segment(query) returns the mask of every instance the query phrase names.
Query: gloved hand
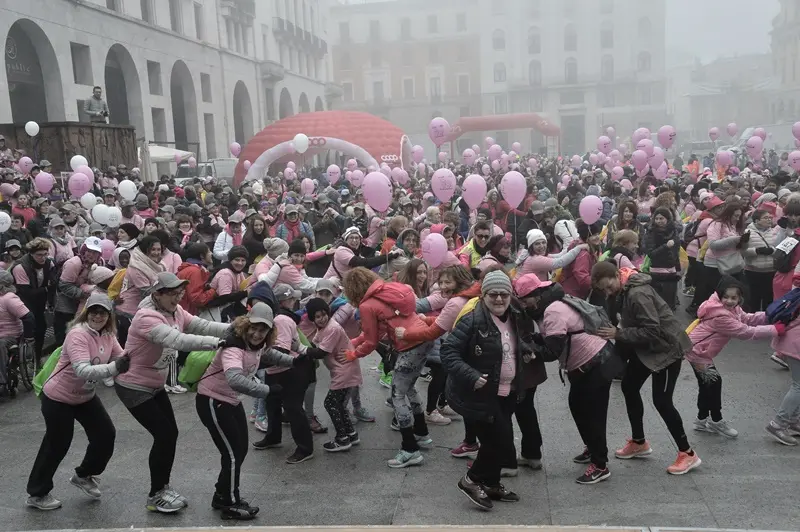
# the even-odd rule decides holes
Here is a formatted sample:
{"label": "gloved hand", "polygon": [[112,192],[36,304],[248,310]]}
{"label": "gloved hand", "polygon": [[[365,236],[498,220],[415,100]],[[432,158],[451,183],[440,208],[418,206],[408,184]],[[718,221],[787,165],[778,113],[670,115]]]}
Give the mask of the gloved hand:
{"label": "gloved hand", "polygon": [[218,345],[217,348],[220,349],[227,347],[227,341],[226,343],[225,339],[219,339]]}
{"label": "gloved hand", "polygon": [[115,360],[114,363],[116,367],[118,374],[122,374],[128,371],[130,366],[131,360],[129,355],[126,354],[121,357]]}
{"label": "gloved hand", "polygon": [[748,231],[746,231],[740,238],[740,244],[744,244],[748,243],[751,235],[752,234]]}
{"label": "gloved hand", "polygon": [[351,361],[349,362],[356,361],[358,358],[357,354],[355,350],[346,350],[345,352],[345,356],[346,360]]}
{"label": "gloved hand", "polygon": [[755,250],[758,255],[764,255],[768,256],[773,254],[773,248],[764,246],[766,247],[760,247]]}
{"label": "gloved hand", "polygon": [[782,323],[775,323],[774,326],[776,330],[779,337],[785,335],[786,331],[786,325]]}
{"label": "gloved hand", "polygon": [[269,394],[280,394],[282,391],[282,386],[278,384],[274,384],[267,387],[269,387]]}

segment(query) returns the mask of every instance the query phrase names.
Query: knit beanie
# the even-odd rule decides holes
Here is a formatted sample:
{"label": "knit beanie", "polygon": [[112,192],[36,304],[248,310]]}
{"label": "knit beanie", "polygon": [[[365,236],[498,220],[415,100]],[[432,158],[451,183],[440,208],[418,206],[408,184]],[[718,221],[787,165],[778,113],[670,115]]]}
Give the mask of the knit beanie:
{"label": "knit beanie", "polygon": [[481,295],[484,296],[488,293],[494,290],[503,291],[510,294],[513,293],[512,282],[506,273],[502,271],[497,270],[489,273],[483,279],[481,286]]}
{"label": "knit beanie", "polygon": [[288,255],[290,256],[293,254],[306,254],[307,252],[305,243],[303,239],[297,238],[292,241],[289,246],[288,251]]}
{"label": "knit beanie", "polygon": [[132,223],[126,223],[119,225],[119,229],[121,229],[132,239],[137,239],[140,234],[140,231],[137,226]]}
{"label": "knit beanie", "polygon": [[284,240],[279,238],[268,238],[264,238],[263,245],[268,255],[271,259],[275,259],[279,256],[287,252],[289,247],[288,243]]}
{"label": "knit beanie", "polygon": [[306,309],[308,318],[312,321],[316,315],[316,313],[320,311],[324,311],[330,317],[330,310],[329,306],[323,299],[319,298],[313,298],[307,302]]}
{"label": "knit beanie", "polygon": [[95,285],[99,284],[108,279],[114,277],[115,272],[108,268],[101,266],[93,265],[93,266],[88,276],[88,279],[91,284]]}
{"label": "knit beanie", "polygon": [[228,261],[231,261],[237,258],[242,258],[247,259],[249,258],[249,254],[247,250],[244,246],[239,245],[237,246],[233,246],[228,252]]}
{"label": "knit beanie", "polygon": [[528,232],[526,236],[527,242],[528,247],[532,247],[535,242],[542,240],[546,241],[548,239],[545,235],[542,230],[537,229],[533,229]]}

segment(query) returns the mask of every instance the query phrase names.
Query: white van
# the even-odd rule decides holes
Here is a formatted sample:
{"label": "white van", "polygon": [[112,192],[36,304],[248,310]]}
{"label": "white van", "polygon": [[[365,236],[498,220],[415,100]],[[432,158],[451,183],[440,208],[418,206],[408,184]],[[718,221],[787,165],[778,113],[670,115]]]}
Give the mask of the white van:
{"label": "white van", "polygon": [[233,158],[219,158],[202,162],[198,162],[196,168],[191,168],[185,163],[180,164],[176,174],[176,178],[191,178],[196,177],[203,178],[211,176],[217,179],[226,181],[229,185],[233,185],[235,169],[239,159]]}

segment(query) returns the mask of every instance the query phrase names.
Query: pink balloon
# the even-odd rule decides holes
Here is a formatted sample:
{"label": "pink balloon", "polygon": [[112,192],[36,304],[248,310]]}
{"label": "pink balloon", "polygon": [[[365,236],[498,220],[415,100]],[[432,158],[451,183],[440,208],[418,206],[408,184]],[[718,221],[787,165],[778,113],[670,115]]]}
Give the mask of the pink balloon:
{"label": "pink balloon", "polygon": [[653,142],[648,137],[639,141],[636,146],[637,150],[644,151],[647,156],[650,157],[654,154],[654,146]]}
{"label": "pink balloon", "polygon": [[598,158],[597,154],[592,153],[589,157],[589,162],[594,166],[598,164]]}
{"label": "pink balloon", "polygon": [[446,138],[450,131],[450,125],[443,117],[437,117],[432,119],[429,125],[429,137],[437,147],[441,146],[445,142]]}
{"label": "pink balloon", "polygon": [[627,179],[622,179],[620,182],[621,187],[629,191],[633,188],[632,183]]}
{"label": "pink balloon", "polygon": [[485,144],[487,148],[487,149],[493,145],[495,144],[495,140],[491,137],[486,137],[485,140]]}
{"label": "pink balloon", "polygon": [[294,171],[296,171],[296,165],[293,161],[289,161],[287,164],[287,167],[291,168]]}
{"label": "pink balloon", "polygon": [[34,164],[30,157],[25,156],[20,159],[18,164],[23,174],[29,174],[34,165]]}
{"label": "pink balloon", "polygon": [[561,181],[564,186],[569,185],[571,179],[570,175],[566,174],[564,176],[563,174]]}
{"label": "pink balloon", "polygon": [[638,142],[644,139],[651,139],[651,133],[649,129],[645,128],[638,128],[633,134],[631,139],[633,146],[637,146]]}
{"label": "pink balloon", "polygon": [[237,142],[232,142],[229,147],[230,151],[230,152],[233,156],[238,158],[241,153],[242,148],[240,144]]}
{"label": "pink balloon", "polygon": [[0,194],[2,194],[6,200],[12,197],[19,187],[16,186],[10,183],[2,183],[0,186]]}
{"label": "pink balloon", "polygon": [[734,157],[732,152],[728,151],[721,151],[716,154],[716,160],[718,165],[722,167],[729,167],[732,165]]}
{"label": "pink balloon", "polygon": [[536,158],[530,158],[527,163],[529,168],[533,171],[537,171],[539,164]]}
{"label": "pink balloon", "polygon": [[287,167],[284,171],[284,176],[287,181],[290,181],[295,179],[296,175],[293,169],[289,167]]}
{"label": "pink balloon", "polygon": [[431,179],[431,188],[434,194],[440,201],[445,202],[449,201],[452,197],[455,191],[456,185],[456,178],[452,171],[446,168],[442,168],[435,171]]}
{"label": "pink balloon", "polygon": [[423,258],[425,259],[432,268],[437,268],[443,263],[448,251],[447,242],[441,233],[430,233],[423,241],[421,245]]}
{"label": "pink balloon", "polygon": [[666,158],[666,154],[665,154],[664,150],[659,147],[654,147],[652,156],[648,157],[648,164],[653,168],[659,168]]}
{"label": "pink balloon", "polygon": [[314,191],[315,186],[312,180],[308,178],[306,178],[301,181],[300,187],[302,195],[312,195]]}
{"label": "pink balloon", "polygon": [[491,168],[495,171],[497,171],[500,169],[501,165],[500,161],[498,160],[494,160],[491,164]]}
{"label": "pink balloon", "polygon": [[250,167],[251,169],[252,164],[249,160],[245,160],[243,163],[243,167],[245,171],[249,171]]}
{"label": "pink balloon", "polygon": [[197,166],[197,162],[196,158],[190,156],[187,162],[189,167],[192,168],[196,168]]}
{"label": "pink balloon", "polygon": [[355,187],[359,187],[363,184],[365,177],[364,173],[362,171],[357,169],[352,172],[351,178],[351,182]]}
{"label": "pink balloon", "polygon": [[101,248],[101,253],[104,260],[108,261],[112,259],[113,253],[116,247],[116,245],[114,241],[107,239],[103,239],[100,244]]}
{"label": "pink balloon", "polygon": [[603,205],[600,197],[592,195],[587,195],[581,201],[579,207],[579,213],[581,218],[585,223],[590,225],[593,224],[599,220],[603,211]]}
{"label": "pink balloon", "polygon": [[720,132],[719,133],[719,128],[715,127],[711,127],[713,128],[710,128],[708,134],[709,138],[713,141],[715,141],[719,138]]}
{"label": "pink balloon", "polygon": [[608,159],[607,155],[606,155],[602,153],[598,153],[597,156],[597,160],[599,165],[601,165],[605,164]]}
{"label": "pink balloon", "polygon": [[464,163],[468,166],[472,166],[475,162],[476,158],[476,154],[473,149],[467,148],[462,154],[462,159]]}
{"label": "pink balloon", "polygon": [[80,197],[90,191],[92,187],[92,183],[87,175],[80,173],[75,173],[70,176],[68,183],[68,187],[69,191],[73,196]]}
{"label": "pink balloon", "polygon": [[424,156],[424,151],[420,146],[419,148],[421,149],[417,150],[413,150],[412,153],[412,160],[416,163],[418,164],[423,160]]}
{"label": "pink balloon", "polygon": [[483,164],[481,169],[484,176],[488,176],[490,173],[491,169],[489,165],[487,164]]}
{"label": "pink balloon", "polygon": [[612,161],[617,162],[621,161],[622,156],[620,152],[621,151],[614,149],[616,150],[612,150],[609,154],[609,157]]}
{"label": "pink balloon", "polygon": [[347,169],[350,171],[355,171],[357,168],[357,161],[354,159],[349,159],[347,162]]}
{"label": "pink balloon", "polygon": [[578,155],[573,155],[571,159],[571,165],[573,168],[577,168],[581,166],[582,162],[582,158]]}
{"label": "pink balloon", "polygon": [[620,180],[624,175],[624,171],[622,167],[617,166],[613,168],[611,172],[612,176],[612,179],[616,181]]}
{"label": "pink balloon", "polygon": [[600,136],[597,140],[597,149],[602,153],[607,155],[611,151],[612,147],[612,143],[611,139],[607,136]]}
{"label": "pink balloon", "polygon": [[352,178],[352,174],[353,172],[348,170],[345,175],[345,179],[349,182],[351,182]]}
{"label": "pink balloon", "polygon": [[609,126],[606,130],[606,135],[610,138],[615,138],[616,136],[616,131],[614,127]]}
{"label": "pink balloon", "polygon": [[487,185],[485,180],[480,176],[473,174],[467,177],[462,184],[463,194],[463,199],[471,209],[477,209],[481,204],[487,192]]}
{"label": "pink balloon", "polygon": [[501,162],[506,163],[510,160],[510,156],[508,154],[504,153],[502,153],[500,157]]}
{"label": "pink balloon", "polygon": [[331,186],[338,182],[341,176],[341,169],[335,164],[328,167],[326,172],[328,181]]}
{"label": "pink balloon", "polygon": [[396,167],[390,170],[390,179],[396,183],[400,183],[400,178],[403,172],[403,169],[399,167]]}
{"label": "pink balloon", "polygon": [[765,129],[761,127],[759,127],[755,129],[753,133],[754,135],[760,137],[764,142],[767,138],[767,134]]}
{"label": "pink balloon", "polygon": [[646,164],[644,168],[640,170],[638,169],[635,170],[637,176],[641,178],[646,176],[650,171],[651,170],[650,166]]}
{"label": "pink balloon", "polygon": [[660,166],[654,171],[654,177],[659,180],[663,180],[667,177],[669,170],[668,166],[666,162],[662,162]]}
{"label": "pink balloon", "polygon": [[406,185],[409,181],[409,176],[408,172],[404,169],[400,169],[400,172],[397,177],[396,180],[400,185]]}
{"label": "pink balloon", "polygon": [[174,156],[174,161],[175,159],[176,164],[180,164],[183,158],[181,154],[176,153]]}
{"label": "pink balloon", "polygon": [[385,175],[379,172],[371,172],[364,177],[362,187],[365,200],[372,208],[378,212],[383,212],[387,211],[391,203],[392,197],[392,187]]}
{"label": "pink balloon", "polygon": [[625,144],[620,144],[618,148],[620,153],[622,154],[626,154],[628,149],[627,145]]}
{"label": "pink balloon", "polygon": [[[737,135],[739,129],[737,124],[732,122],[728,124],[726,129],[729,136],[734,137]],[[798,126],[800,126],[800,123],[798,123]],[[797,130],[800,131],[800,128]],[[794,127],[793,130],[794,132]]]}
{"label": "pink balloon", "polygon": [[443,163],[447,160],[447,153],[445,152],[439,152],[438,155],[438,160]]}
{"label": "pink balloon", "polygon": [[795,146],[796,148],[800,148],[800,139],[795,139]]}
{"label": "pink balloon", "polygon": [[53,188],[55,181],[52,175],[46,172],[41,171],[35,178],[34,182],[36,190],[41,193],[48,193]]}
{"label": "pink balloon", "polygon": [[493,161],[501,159],[502,153],[502,149],[498,144],[494,144],[488,148],[488,153],[489,159]]}
{"label": "pink balloon", "polygon": [[525,197],[527,184],[524,177],[519,172],[511,171],[505,174],[502,179],[499,187],[504,199],[508,202],[511,207],[516,208],[521,204]]}
{"label": "pink balloon", "polygon": [[631,161],[633,165],[636,170],[640,170],[647,166],[647,161],[648,157],[646,153],[642,150],[637,149],[631,156]]}
{"label": "pink balloon", "polygon": [[76,170],[76,173],[80,173],[85,175],[88,176],[91,181],[94,181],[95,175],[94,177],[94,173],[91,169],[91,168],[85,165],[81,165],[83,166],[79,166]]}
{"label": "pink balloon", "polygon": [[763,139],[759,136],[754,135],[746,142],[746,150],[749,156],[754,159],[758,158],[761,154],[763,149]]}
{"label": "pink balloon", "polygon": [[658,134],[658,140],[661,145],[664,149],[669,149],[673,146],[676,135],[676,131],[674,127],[670,125],[664,125],[659,129]]}
{"label": "pink balloon", "polygon": [[800,151],[794,150],[789,155],[789,166],[796,171],[800,171]]}
{"label": "pink balloon", "polygon": [[380,171],[383,175],[387,177],[387,179],[391,179],[391,168],[387,165],[385,166],[381,166]]}
{"label": "pink balloon", "polygon": [[517,142],[513,142],[515,143],[512,143],[512,150],[517,153],[520,153],[522,149],[521,143]]}

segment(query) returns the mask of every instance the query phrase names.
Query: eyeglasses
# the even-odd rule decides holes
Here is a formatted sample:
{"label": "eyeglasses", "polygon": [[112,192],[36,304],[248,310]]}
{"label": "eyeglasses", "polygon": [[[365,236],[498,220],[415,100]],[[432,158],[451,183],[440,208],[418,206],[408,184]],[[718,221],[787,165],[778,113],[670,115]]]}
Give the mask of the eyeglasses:
{"label": "eyeglasses", "polygon": [[475,237],[478,240],[487,240],[490,238],[489,235],[485,234],[476,234]]}
{"label": "eyeglasses", "polygon": [[504,292],[489,292],[485,295],[490,299],[499,299],[504,300],[509,298],[510,297],[510,293]]}

